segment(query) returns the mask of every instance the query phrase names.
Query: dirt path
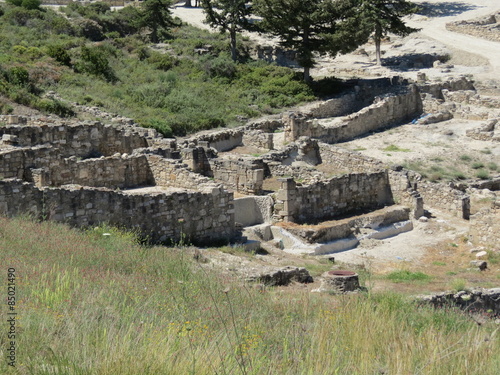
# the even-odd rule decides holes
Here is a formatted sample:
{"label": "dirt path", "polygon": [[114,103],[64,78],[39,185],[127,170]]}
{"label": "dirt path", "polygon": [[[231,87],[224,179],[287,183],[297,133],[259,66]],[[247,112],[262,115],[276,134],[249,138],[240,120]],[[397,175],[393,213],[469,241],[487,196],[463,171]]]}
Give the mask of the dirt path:
{"label": "dirt path", "polygon": [[450,47],[481,56],[489,60],[490,66],[490,71],[482,75],[482,78],[494,78],[500,76],[500,43],[486,40],[471,36],[449,31],[446,28],[446,24],[453,21],[468,20],[488,15],[500,10],[500,0],[478,0],[456,1],[426,0],[427,1],[415,0],[414,3],[425,5],[429,10],[421,16],[417,15],[409,19],[408,25],[417,28],[421,28],[421,33]]}

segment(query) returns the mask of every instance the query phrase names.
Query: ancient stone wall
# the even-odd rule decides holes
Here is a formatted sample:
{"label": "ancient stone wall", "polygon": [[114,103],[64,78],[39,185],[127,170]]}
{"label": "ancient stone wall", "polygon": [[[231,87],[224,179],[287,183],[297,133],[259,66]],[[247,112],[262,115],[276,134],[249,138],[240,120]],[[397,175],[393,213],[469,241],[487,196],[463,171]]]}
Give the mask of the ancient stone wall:
{"label": "ancient stone wall", "polygon": [[498,247],[500,243],[500,207],[496,206],[483,209],[470,217],[470,238],[473,243]]}
{"label": "ancient stone wall", "polygon": [[438,99],[444,99],[442,91],[445,90],[451,91],[470,90],[475,90],[473,82],[469,80],[465,77],[458,78],[442,82],[422,83],[418,84],[418,88],[422,94],[430,94]]}
{"label": "ancient stone wall", "polygon": [[322,141],[326,143],[335,143],[349,140],[357,136],[389,126],[411,120],[420,114],[422,110],[422,102],[418,90],[416,86],[411,86],[411,88],[400,93],[377,98],[375,103],[351,115],[331,120],[309,120],[306,116],[298,114],[293,114],[284,118],[285,134],[286,141],[293,141],[302,136],[308,136]]}
{"label": "ancient stone wall", "polygon": [[482,38],[493,41],[500,42],[500,35],[499,31],[500,25],[500,12],[479,19],[473,20],[468,21],[464,20],[448,23],[446,24],[446,28],[451,31],[462,33]]}
{"label": "ancient stone wall", "polygon": [[244,127],[233,129],[226,129],[218,131],[208,133],[204,134],[199,134],[189,138],[185,139],[185,145],[181,147],[189,147],[189,143],[207,148],[211,147],[220,152],[230,150],[238,146],[242,145],[243,136],[244,132]]}
{"label": "ancient stone wall", "polygon": [[92,187],[106,187],[112,189],[122,189],[143,186],[151,186],[155,184],[146,156],[142,155],[136,156],[117,154],[111,157],[103,157],[96,159],[77,160],[74,156],[63,160],[57,167],[53,167],[45,171],[46,175],[44,178],[45,186],[59,186],[69,184],[75,184]]}
{"label": "ancient stone wall", "polygon": [[188,189],[197,189],[209,185],[214,185],[212,181],[207,177],[202,176],[189,170],[186,164],[179,160],[168,159],[158,155],[147,155],[148,165],[150,171],[153,177],[154,182],[156,186],[174,187]]}
{"label": "ancient stone wall", "polygon": [[104,125],[99,122],[84,122],[86,123],[66,124],[44,124],[37,126],[25,125],[27,126],[11,125],[0,127],[0,137],[5,134],[17,137],[16,145],[24,147],[32,147],[37,145],[48,144],[59,149],[62,156],[94,157],[103,155],[108,156],[118,153],[131,153],[135,149],[149,146],[144,134],[148,134],[147,129],[142,129],[133,127],[125,128],[118,126]]}
{"label": "ancient stone wall", "polygon": [[366,156],[362,154],[324,143],[319,144],[322,163],[326,165],[333,171],[337,171],[341,173],[360,172],[364,172],[383,169],[387,167],[380,161]]}
{"label": "ancient stone wall", "polygon": [[470,197],[465,193],[444,184],[430,183],[424,183],[422,182],[418,184],[418,190],[421,195],[422,196],[427,207],[435,208],[439,210],[443,210],[453,214],[461,218],[469,220],[470,215]]}
{"label": "ancient stone wall", "polygon": [[139,230],[142,235],[154,242],[178,242],[182,240],[191,241],[201,244],[220,241],[227,241],[234,236],[234,210],[232,194],[219,187],[208,188],[204,191],[140,194],[129,194],[104,188],[39,188],[32,184],[16,180],[0,180],[0,215],[14,216],[28,213],[39,219],[43,219],[66,223],[73,226],[84,227],[105,223],[133,230]]}
{"label": "ancient stone wall", "polygon": [[261,194],[263,185],[264,175],[264,164],[262,160],[258,158],[248,157],[239,157],[237,158],[219,158],[209,159],[211,169],[210,174],[216,181],[221,183],[224,185],[237,191],[252,194]]}
{"label": "ancient stone wall", "polygon": [[332,178],[303,186],[298,185],[292,178],[281,179],[281,188],[278,192],[274,210],[276,218],[280,221],[287,221],[303,223],[332,219],[345,214],[355,213],[364,210],[378,208],[394,203],[390,189],[387,171],[367,173],[356,173]]}
{"label": "ancient stone wall", "polygon": [[444,292],[433,295],[425,296],[418,296],[417,299],[420,303],[427,303],[439,308],[450,306],[457,306],[469,313],[487,313],[491,316],[500,316],[500,288],[493,288],[491,289],[475,289],[468,291],[461,291],[457,293],[453,292]]}
{"label": "ancient stone wall", "polygon": [[260,130],[247,130],[243,135],[242,141],[243,145],[255,147],[262,150],[274,150],[273,135],[274,134]]}

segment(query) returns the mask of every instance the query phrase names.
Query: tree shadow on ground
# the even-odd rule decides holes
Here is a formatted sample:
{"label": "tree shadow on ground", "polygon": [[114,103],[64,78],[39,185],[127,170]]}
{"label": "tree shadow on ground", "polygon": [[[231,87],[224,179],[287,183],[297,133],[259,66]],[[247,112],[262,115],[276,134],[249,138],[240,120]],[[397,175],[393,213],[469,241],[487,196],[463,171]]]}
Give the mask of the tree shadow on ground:
{"label": "tree shadow on ground", "polygon": [[444,62],[450,57],[446,56],[442,56],[435,54],[410,53],[408,54],[386,58],[382,58],[382,65],[390,68],[397,71],[403,71],[416,70],[424,68],[429,68],[433,67],[433,63],[437,60]]}
{"label": "tree shadow on ground", "polygon": [[458,2],[444,1],[444,2],[434,3],[426,2],[418,3],[420,10],[416,14],[429,17],[441,17],[454,16],[463,13],[467,11],[473,10],[478,8],[478,6],[473,5],[462,2]]}

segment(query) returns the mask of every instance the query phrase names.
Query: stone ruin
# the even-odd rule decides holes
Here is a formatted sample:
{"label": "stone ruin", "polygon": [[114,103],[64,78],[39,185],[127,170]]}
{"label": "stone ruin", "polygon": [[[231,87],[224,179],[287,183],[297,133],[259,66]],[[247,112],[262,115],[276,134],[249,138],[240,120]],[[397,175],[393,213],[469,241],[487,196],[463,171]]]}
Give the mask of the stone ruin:
{"label": "stone ruin", "polygon": [[[384,238],[413,229],[412,221],[424,215],[424,204],[451,212],[464,219],[470,217],[470,200],[466,193],[452,185],[423,183],[417,174],[341,148],[333,144],[377,130],[419,119],[425,112],[447,110],[453,117],[465,114],[462,97],[474,98],[466,93],[474,88],[466,79],[431,84],[423,83],[415,84],[394,76],[394,78],[354,82],[351,91],[325,101],[304,107],[299,111],[261,119],[233,129],[225,129],[178,139],[165,139],[151,129],[140,128],[127,118],[111,123],[70,121],[46,117],[0,116],[0,122],[7,123],[0,127],[0,214],[7,216],[28,214],[37,219],[58,221],[79,227],[94,226],[104,222],[136,231],[153,243],[176,243],[187,241],[201,245],[216,243],[274,240],[278,246],[290,252],[316,254],[325,254],[352,248],[365,238]],[[240,147],[259,151],[252,155],[237,152]],[[473,97],[484,104],[484,98]]]}

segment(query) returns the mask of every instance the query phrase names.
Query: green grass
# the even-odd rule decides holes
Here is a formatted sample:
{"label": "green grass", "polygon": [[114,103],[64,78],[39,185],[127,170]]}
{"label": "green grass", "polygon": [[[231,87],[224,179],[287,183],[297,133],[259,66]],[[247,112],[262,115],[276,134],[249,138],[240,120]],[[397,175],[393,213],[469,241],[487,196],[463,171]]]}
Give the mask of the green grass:
{"label": "green grass", "polygon": [[398,270],[390,273],[385,277],[391,281],[396,283],[409,282],[427,282],[431,280],[431,276],[421,272],[413,272],[406,270]]}
{"label": "green grass", "polygon": [[[258,289],[233,278],[229,273],[219,271],[208,262],[204,268],[186,253],[187,248],[144,247],[137,244],[133,235],[112,228],[100,227],[96,230],[82,231],[71,230],[60,224],[38,223],[28,220],[0,218],[0,262],[6,271],[8,267],[15,268],[18,318],[16,344],[19,349],[16,368],[9,367],[5,360],[0,361],[0,373],[5,374],[144,374],[372,374],[376,372],[442,374],[495,374],[498,364],[499,339],[491,334],[497,328],[492,322],[479,326],[465,316],[450,309],[436,310],[415,304],[402,295],[384,293],[332,296],[299,289]],[[0,313],[6,317],[6,304],[2,304]]]}
{"label": "green grass", "polygon": [[412,151],[410,149],[400,148],[399,146],[391,144],[383,149],[383,151],[392,152],[408,152]]}

